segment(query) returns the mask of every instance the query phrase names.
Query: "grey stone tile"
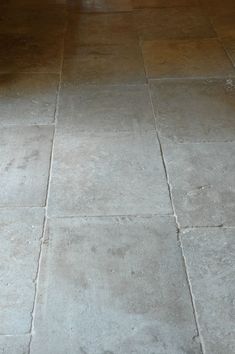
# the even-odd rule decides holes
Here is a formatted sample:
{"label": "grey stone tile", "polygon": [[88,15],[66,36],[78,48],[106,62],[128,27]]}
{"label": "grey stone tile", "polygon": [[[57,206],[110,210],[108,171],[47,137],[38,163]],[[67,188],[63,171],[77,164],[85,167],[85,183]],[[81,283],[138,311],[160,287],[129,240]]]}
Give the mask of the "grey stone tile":
{"label": "grey stone tile", "polygon": [[74,47],[73,52],[66,53],[64,62],[63,73],[64,81],[75,82],[82,84],[137,84],[146,82],[145,71],[140,48],[136,45],[123,46],[109,45],[99,45],[101,46]]}
{"label": "grey stone tile", "polygon": [[155,123],[148,91],[148,87],[145,85],[107,86],[89,86],[69,85],[63,85],[61,92],[58,118],[58,125],[70,127],[74,126],[78,128],[80,132],[93,132],[116,131],[140,131],[155,130]]}
{"label": "grey stone tile", "polygon": [[67,2],[69,7],[73,7],[78,9],[80,13],[85,12],[97,13],[102,12],[127,12],[132,10],[131,0],[100,0],[96,1],[82,0],[68,0]]}
{"label": "grey stone tile", "polygon": [[165,217],[142,218],[119,217],[115,218],[82,218],[54,219],[49,222],[43,254],[35,321],[35,335],[32,342],[31,354],[92,353],[138,354],[201,353],[199,343],[195,340],[196,332],[191,303],[181,259],[181,252],[179,248],[173,218]]}
{"label": "grey stone tile", "polygon": [[82,216],[93,215],[158,214],[171,214],[171,207],[159,148],[154,132],[143,133],[132,132],[92,134],[82,135],[74,127],[66,130],[63,126],[56,136],[55,147],[49,203],[49,216],[69,216],[78,215]]}
{"label": "grey stone tile", "polygon": [[26,127],[20,126],[13,126],[11,127],[5,127],[0,129],[1,138],[0,143],[0,156],[1,164],[0,181],[1,185],[0,196],[0,206],[44,206],[46,197],[50,157],[51,151],[53,128],[48,126],[41,127],[37,126]]}
{"label": "grey stone tile", "polygon": [[235,81],[231,79],[227,79],[215,80],[211,79],[207,80],[198,80],[157,80],[151,81],[151,95],[157,121],[157,125],[161,138],[167,141],[179,142],[224,141],[235,140]]}
{"label": "grey stone tile", "polygon": [[203,228],[199,230],[191,230],[185,231],[182,235],[183,250],[185,255],[188,272],[194,296],[197,314],[205,349],[205,353],[222,354],[220,353],[233,354],[235,351],[235,336],[234,317],[235,307],[234,303],[235,285],[235,239],[234,237],[235,229],[211,228],[213,229]]}
{"label": "grey stone tile", "polygon": [[68,28],[66,32],[65,49],[67,52],[71,47],[72,51],[75,45],[112,45],[117,44],[121,45],[125,44],[126,46],[129,41],[138,44],[138,36],[134,26],[132,13],[115,13],[93,14],[82,14],[73,12],[69,17],[68,24]]}
{"label": "grey stone tile", "polygon": [[164,144],[164,153],[171,186],[172,187],[173,201],[179,222],[182,227],[195,226],[215,226],[223,224],[230,226],[235,226],[235,181],[234,177],[235,171],[235,143],[206,143],[194,144]]}
{"label": "grey stone tile", "polygon": [[56,36],[49,36],[48,32],[41,35],[35,35],[30,33],[24,34],[19,33],[17,34],[13,33],[7,34],[0,34],[0,50],[1,54],[0,59],[0,73],[13,73],[24,72],[59,73],[62,59],[63,37],[60,33]]}
{"label": "grey stone tile", "polygon": [[222,77],[233,76],[235,75],[235,71],[222,46],[217,40],[212,38],[213,39],[189,40],[165,40],[145,41],[143,44],[143,54],[148,78],[163,78],[192,77]]}
{"label": "grey stone tile", "polygon": [[30,340],[29,335],[19,336],[1,336],[0,334],[0,353],[3,354],[28,354],[29,342]]}
{"label": "grey stone tile", "polygon": [[59,76],[54,74],[4,74],[0,76],[0,98],[1,102],[0,125],[3,124],[48,124],[54,121],[54,117],[56,104],[57,87],[59,82]]}
{"label": "grey stone tile", "polygon": [[40,240],[42,236],[44,213],[42,209],[35,208],[31,209],[17,208],[19,209],[0,209],[0,231],[1,247],[0,251],[1,265],[2,270],[0,280],[0,307],[1,311],[0,334],[24,334],[30,331],[31,323],[31,314],[33,307],[35,292],[35,285],[34,281],[37,271],[40,248]]}
{"label": "grey stone tile", "polygon": [[132,0],[133,8],[165,8],[181,6],[194,6],[198,5],[198,1],[196,0]]}
{"label": "grey stone tile", "polygon": [[165,8],[136,10],[134,13],[134,18],[140,38],[144,40],[151,40],[165,38],[202,38],[215,37],[216,35],[210,22],[203,12],[199,7],[175,7],[173,8]]}

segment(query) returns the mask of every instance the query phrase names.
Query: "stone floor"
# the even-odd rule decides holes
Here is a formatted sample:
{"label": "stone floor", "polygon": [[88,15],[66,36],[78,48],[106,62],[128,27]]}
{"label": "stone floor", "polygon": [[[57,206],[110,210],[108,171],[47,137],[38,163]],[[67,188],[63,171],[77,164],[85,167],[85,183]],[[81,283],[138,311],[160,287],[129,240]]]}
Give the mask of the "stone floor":
{"label": "stone floor", "polygon": [[1,239],[0,306],[0,354],[235,354],[235,4],[234,0],[118,0],[51,0],[5,0],[1,5],[0,32],[0,165],[0,235]]}

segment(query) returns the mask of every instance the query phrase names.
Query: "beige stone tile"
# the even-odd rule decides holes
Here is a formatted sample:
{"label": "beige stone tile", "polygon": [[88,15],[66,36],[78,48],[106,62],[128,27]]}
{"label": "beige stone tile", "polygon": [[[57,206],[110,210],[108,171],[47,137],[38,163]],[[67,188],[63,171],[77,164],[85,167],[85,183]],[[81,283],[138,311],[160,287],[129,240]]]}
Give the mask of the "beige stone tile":
{"label": "beige stone tile", "polygon": [[136,25],[140,38],[144,40],[151,40],[163,38],[204,38],[215,37],[216,35],[211,25],[209,20],[199,7],[175,7],[173,8],[168,8],[148,9],[136,10],[134,13],[134,17]]}
{"label": "beige stone tile", "polygon": [[221,77],[234,76],[235,72],[233,67],[224,50],[220,42],[215,39],[199,39],[197,40],[165,40],[145,41],[142,46],[145,65],[148,78],[166,78],[189,77]]}

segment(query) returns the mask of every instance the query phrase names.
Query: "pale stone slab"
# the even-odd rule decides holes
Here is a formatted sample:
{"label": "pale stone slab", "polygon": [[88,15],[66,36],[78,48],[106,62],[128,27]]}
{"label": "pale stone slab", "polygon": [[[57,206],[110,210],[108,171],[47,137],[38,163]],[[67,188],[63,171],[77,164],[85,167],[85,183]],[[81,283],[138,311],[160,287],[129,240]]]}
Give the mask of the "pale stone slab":
{"label": "pale stone slab", "polygon": [[36,310],[35,331],[31,348],[31,354],[65,354],[102,353],[129,354],[133,353],[140,354],[179,354],[188,353],[197,354],[201,353],[197,335],[189,292],[183,267],[180,248],[177,242],[176,231],[173,218],[168,217],[138,218],[102,218],[56,219],[50,220],[45,241]]}
{"label": "pale stone slab", "polygon": [[235,76],[235,71],[220,42],[216,39],[210,38],[212,39],[184,40],[164,40],[144,41],[142,47],[146,70],[148,78],[163,78],[198,77],[202,78],[213,77],[211,78],[222,77]]}
{"label": "pale stone slab", "polygon": [[0,130],[1,141],[0,139],[0,156],[1,164],[0,181],[1,185],[0,194],[0,207],[19,206],[45,206],[47,188],[52,142],[53,132],[53,128],[49,126],[12,126],[10,127],[2,127]]}
{"label": "pale stone slab", "polygon": [[[1,314],[0,331],[1,335],[5,334],[9,335],[16,334],[27,334],[30,330],[32,318],[31,314],[33,307],[35,292],[35,280],[37,272],[40,247],[40,240],[42,236],[44,216],[44,211],[39,208],[20,208],[18,209],[0,209],[0,240],[1,245],[0,252],[1,264],[0,287],[0,310]],[[2,336],[0,336],[0,353],[5,353],[6,351],[1,351],[1,342]],[[20,350],[16,354],[21,353]]]}
{"label": "pale stone slab", "polygon": [[235,330],[234,321],[235,305],[234,301],[235,287],[235,229],[211,228],[201,228],[197,230],[187,230],[181,234],[184,255],[186,260],[187,268],[194,298],[199,324],[201,335],[203,339],[205,349],[205,353],[222,354],[220,353],[233,354],[235,351]]}
{"label": "pale stone slab", "polygon": [[96,86],[84,86],[68,84],[64,84],[60,93],[58,121],[59,126],[63,126],[70,127],[74,126],[78,128],[80,132],[95,132],[118,131],[142,131],[155,130],[155,122],[147,85]]}
{"label": "pale stone slab", "polygon": [[203,80],[180,79],[178,80],[153,80],[150,85],[151,89],[151,94],[158,128],[161,138],[167,141],[180,142],[231,141],[235,140],[235,79],[229,79],[213,80],[215,79]]}
{"label": "pale stone slab", "polygon": [[79,84],[141,84],[146,83],[146,79],[143,61],[141,51],[138,45],[101,45],[97,46],[74,46],[73,50],[65,53],[65,57],[63,69],[63,75],[64,81],[75,82]]}
{"label": "pale stone slab", "polygon": [[48,124],[53,122],[55,113],[56,103],[57,88],[60,76],[52,74],[6,74],[4,75],[0,75],[0,99],[1,103],[0,120],[0,125],[23,124]]}
{"label": "pale stone slab", "polygon": [[29,343],[30,339],[29,335],[19,336],[1,336],[0,334],[0,353],[3,354],[28,354]]}
{"label": "pale stone slab", "polygon": [[49,216],[121,215],[150,214],[168,214],[172,212],[170,204],[167,186],[159,146],[154,132],[132,132],[92,134],[79,134],[79,130],[62,128],[57,132],[55,147],[49,201]]}
{"label": "pale stone slab", "polygon": [[173,197],[173,201],[179,222],[182,227],[195,226],[213,226],[224,225],[235,226],[235,162],[235,143],[211,143],[189,144],[186,143],[182,144],[164,144],[164,155],[166,162]]}
{"label": "pale stone slab", "polygon": [[209,20],[203,11],[198,7],[172,7],[174,8],[143,9],[134,11],[134,18],[139,35],[142,40],[148,40],[172,38],[204,38],[215,37],[216,34]]}

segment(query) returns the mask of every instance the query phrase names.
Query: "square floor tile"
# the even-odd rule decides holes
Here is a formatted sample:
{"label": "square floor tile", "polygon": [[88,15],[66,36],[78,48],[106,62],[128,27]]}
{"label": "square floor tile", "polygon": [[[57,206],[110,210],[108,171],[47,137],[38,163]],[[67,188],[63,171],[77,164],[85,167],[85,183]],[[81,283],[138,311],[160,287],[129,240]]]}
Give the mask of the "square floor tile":
{"label": "square floor tile", "polygon": [[221,141],[235,140],[235,82],[233,79],[209,80],[198,80],[155,80],[151,81],[151,94],[157,122],[157,127],[159,131],[161,138],[170,141],[180,142]]}
{"label": "square floor tile", "polygon": [[63,71],[63,77],[65,81],[74,82],[81,84],[128,84],[145,83],[146,81],[144,66],[140,49],[138,45],[122,46],[118,46],[114,45],[110,46],[104,45],[105,46],[75,47],[72,53],[66,53],[65,56]]}
{"label": "square floor tile", "polygon": [[185,256],[188,273],[192,289],[201,334],[204,344],[205,352],[209,353],[218,354],[224,353],[231,354],[235,353],[235,340],[234,315],[235,307],[234,303],[235,285],[235,229],[211,228],[203,228],[196,230],[188,230],[181,234],[184,256]]}
{"label": "square floor tile", "polygon": [[165,40],[147,41],[143,43],[143,53],[148,78],[163,78],[192,77],[218,77],[235,76],[235,71],[222,46],[216,39],[203,39],[199,40]]}
{"label": "square floor tile", "polygon": [[76,8],[81,12],[94,12],[92,13],[101,12],[127,12],[132,10],[131,0],[100,0],[96,1],[78,0],[68,0],[67,3],[69,7]]}
{"label": "square floor tile", "polygon": [[212,143],[190,144],[164,144],[164,154],[171,187],[176,214],[179,222],[182,227],[207,226],[213,226],[224,225],[235,226],[235,177],[235,143]]}
{"label": "square floor tile", "polygon": [[134,26],[132,13],[121,13],[89,14],[72,13],[69,17],[68,22],[68,27],[66,32],[65,47],[65,51],[73,50],[74,46],[81,45],[112,45],[117,44],[121,45],[123,44],[127,45],[129,41],[138,43],[138,36]]}
{"label": "square floor tile", "polygon": [[161,8],[183,6],[193,6],[198,5],[198,0],[132,0],[133,7],[136,8]]}
{"label": "square floor tile", "polygon": [[33,354],[95,353],[136,354],[188,353],[201,354],[199,343],[193,338],[197,335],[189,292],[184,271],[173,218],[133,218],[123,217],[121,218],[74,218],[50,220],[47,232],[42,263],[36,311],[35,330],[31,348]]}
{"label": "square floor tile", "polygon": [[54,119],[56,104],[57,89],[59,81],[59,76],[55,74],[4,74],[0,76],[0,97],[1,103],[0,124],[47,124],[52,123]]}
{"label": "square floor tile", "polygon": [[0,128],[1,139],[0,142],[0,162],[1,160],[0,179],[1,186],[0,195],[0,207],[19,206],[45,206],[50,160],[53,132],[53,128],[49,126],[40,127],[38,126],[25,127],[19,126]]}
{"label": "square floor tile", "polygon": [[75,129],[66,129],[62,127],[57,133],[56,139],[49,203],[49,216],[99,215],[167,214],[171,213],[171,209],[161,156],[155,133],[151,132],[142,134],[138,132],[107,133],[82,135]]}
{"label": "square floor tile", "polygon": [[69,85],[69,84],[62,87],[60,95],[58,121],[59,126],[65,126],[70,127],[74,126],[78,128],[80,132],[94,132],[117,131],[142,131],[155,130],[155,122],[147,85],[104,86],[89,86]]}
{"label": "square floor tile", "polygon": [[176,7],[174,8],[168,8],[148,9],[136,10],[134,13],[134,17],[136,25],[140,38],[144,40],[151,40],[165,38],[200,38],[215,37],[216,35],[209,20],[200,8],[196,7]]}
{"label": "square floor tile", "polygon": [[0,336],[0,352],[6,354],[27,354],[29,349],[30,336],[28,335],[23,335],[25,336],[19,335],[21,336]]}
{"label": "square floor tile", "polygon": [[44,215],[44,211],[38,208],[28,209],[21,208],[19,209],[0,209],[0,216],[1,220],[0,229],[0,234],[1,246],[0,253],[2,273],[0,280],[0,300],[1,316],[0,329],[1,335],[18,334],[25,334],[30,331],[32,318],[31,314],[33,307],[35,292],[35,285],[34,280],[36,276],[38,265],[38,261],[40,249],[40,240],[42,236]]}

